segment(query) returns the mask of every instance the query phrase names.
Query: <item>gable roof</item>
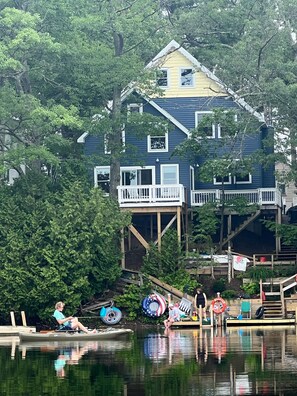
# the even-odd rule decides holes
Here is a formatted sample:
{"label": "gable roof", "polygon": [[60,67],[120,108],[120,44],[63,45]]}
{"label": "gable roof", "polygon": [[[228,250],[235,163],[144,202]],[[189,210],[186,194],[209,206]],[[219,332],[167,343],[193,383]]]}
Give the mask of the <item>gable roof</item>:
{"label": "gable roof", "polygon": [[152,61],[147,64],[146,68],[156,68],[161,67],[163,60],[165,56],[176,51],[180,52],[183,56],[191,62],[196,69],[202,72],[209,78],[216,83],[227,93],[228,93],[239,106],[244,109],[257,118],[260,122],[265,123],[264,115],[258,112],[254,109],[243,99],[231,89],[224,83],[213,73],[207,68],[201,64],[201,63],[179,44],[174,40],[173,40],[154,57]]}
{"label": "gable roof", "polygon": [[[260,123],[265,123],[264,115],[258,112],[254,109],[243,99],[224,83],[213,73],[207,68],[201,64],[201,63],[179,44],[174,40],[173,40],[155,56],[151,62],[146,65],[145,69],[151,69],[161,67],[165,56],[177,51],[181,53],[184,57],[190,61],[196,69],[201,71],[209,78],[217,84],[228,94],[233,98],[234,102],[257,118]],[[141,91],[135,82],[131,82],[122,93],[121,96],[122,103],[132,92],[137,92],[141,96],[161,114],[188,136],[190,133],[188,129],[165,110],[158,105],[154,100],[146,96],[144,92]],[[77,140],[78,143],[84,143],[87,136],[88,136],[88,132],[84,132]],[[112,100],[108,105],[109,110],[112,106]]]}

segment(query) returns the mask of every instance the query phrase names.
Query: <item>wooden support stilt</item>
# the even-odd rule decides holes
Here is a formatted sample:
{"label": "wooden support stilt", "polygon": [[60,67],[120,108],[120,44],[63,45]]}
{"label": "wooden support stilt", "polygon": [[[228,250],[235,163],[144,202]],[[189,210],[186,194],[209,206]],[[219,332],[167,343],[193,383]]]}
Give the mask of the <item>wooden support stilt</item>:
{"label": "wooden support stilt", "polygon": [[11,321],[11,325],[14,327],[16,327],[15,316],[14,312],[12,310],[10,313]]}
{"label": "wooden support stilt", "polygon": [[27,325],[25,312],[23,311],[21,311],[22,325],[26,327]]}

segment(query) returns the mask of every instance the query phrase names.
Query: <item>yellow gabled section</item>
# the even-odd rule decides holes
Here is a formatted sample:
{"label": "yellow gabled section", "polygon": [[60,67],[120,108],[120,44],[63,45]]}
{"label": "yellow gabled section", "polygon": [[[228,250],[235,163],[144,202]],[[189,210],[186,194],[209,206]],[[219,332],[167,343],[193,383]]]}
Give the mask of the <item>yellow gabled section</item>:
{"label": "yellow gabled section", "polygon": [[[169,98],[174,97],[205,97],[226,96],[226,94],[221,87],[204,73],[198,69],[193,63],[177,50],[176,50],[162,57],[158,63],[159,68],[168,70],[168,78],[169,86],[161,89],[164,90],[164,96]],[[194,68],[194,87],[182,87],[180,83],[180,72],[182,68]]]}

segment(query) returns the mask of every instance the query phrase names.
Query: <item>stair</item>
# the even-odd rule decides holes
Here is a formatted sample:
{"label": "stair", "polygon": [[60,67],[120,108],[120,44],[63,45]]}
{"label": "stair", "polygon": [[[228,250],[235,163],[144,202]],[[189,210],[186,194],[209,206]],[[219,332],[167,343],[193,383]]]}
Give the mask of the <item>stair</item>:
{"label": "stair", "polygon": [[264,316],[263,314],[264,319],[278,319],[283,318],[282,308],[282,304],[280,300],[270,301],[269,300],[263,302],[264,312]]}
{"label": "stair", "polygon": [[226,245],[229,241],[230,241],[236,236],[243,230],[252,222],[261,214],[261,210],[258,210],[249,217],[234,230],[230,232],[228,236],[222,241],[222,246]]}

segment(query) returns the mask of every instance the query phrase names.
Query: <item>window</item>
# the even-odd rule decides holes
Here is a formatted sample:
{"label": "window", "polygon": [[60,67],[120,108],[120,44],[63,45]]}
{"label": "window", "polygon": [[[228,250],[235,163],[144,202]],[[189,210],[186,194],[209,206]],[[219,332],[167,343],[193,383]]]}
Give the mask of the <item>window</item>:
{"label": "window", "polygon": [[136,185],[149,185],[154,184],[154,176],[153,167],[139,168],[130,168],[126,167],[128,168],[121,168],[121,183],[123,186]]}
{"label": "window", "polygon": [[180,83],[182,87],[193,87],[194,85],[194,74],[193,69],[189,68],[181,68],[180,71]]}
{"label": "window", "polygon": [[95,187],[99,187],[107,194],[109,194],[110,184],[110,168],[108,167],[95,167],[94,172],[94,181]]}
{"label": "window", "polygon": [[127,105],[128,114],[133,113],[143,113],[143,104],[141,103],[131,103]]}
{"label": "window", "polygon": [[[223,138],[227,136],[228,136],[228,132],[226,128],[223,125],[219,124],[218,125],[218,136],[219,138]],[[235,114],[234,117],[234,121],[237,122],[237,114]]]}
{"label": "window", "polygon": [[220,176],[215,176],[214,178],[214,182],[213,180],[214,185],[218,185],[223,183],[224,181],[224,184],[231,184],[231,176],[230,174],[227,176],[222,177]]}
{"label": "window", "polygon": [[[215,138],[216,125],[210,122],[208,123],[210,124],[205,124],[205,120],[204,123],[202,130],[204,136],[208,138]],[[200,123],[201,123],[204,117],[213,115],[211,111],[206,111],[198,112],[200,111],[196,112],[195,113],[195,128],[198,128],[199,124]]]}
{"label": "window", "polygon": [[167,165],[161,165],[161,184],[171,184],[175,185],[179,183],[178,169],[178,165],[176,164],[170,165],[165,164]]}
{"label": "window", "polygon": [[168,152],[168,133],[165,133],[165,135],[159,136],[153,136],[149,135],[147,138],[148,146],[148,152]]}
{"label": "window", "polygon": [[234,177],[234,183],[237,184],[248,184],[252,183],[252,175],[249,173],[245,174],[236,174]]}
{"label": "window", "polygon": [[157,86],[164,88],[168,87],[169,86],[168,75],[169,74],[167,69],[160,69],[157,73]]}

